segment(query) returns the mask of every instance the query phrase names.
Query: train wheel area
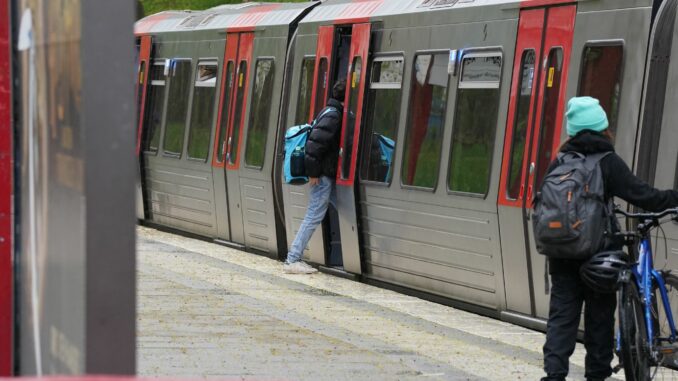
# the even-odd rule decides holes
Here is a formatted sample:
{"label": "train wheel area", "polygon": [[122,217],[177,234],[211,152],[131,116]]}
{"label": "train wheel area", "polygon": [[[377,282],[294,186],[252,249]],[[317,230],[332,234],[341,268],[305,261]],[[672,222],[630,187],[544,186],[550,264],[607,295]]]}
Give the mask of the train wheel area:
{"label": "train wheel area", "polygon": [[[543,376],[541,348],[545,340],[542,333],[369,285],[321,273],[308,276],[283,274],[281,262],[227,247],[139,226],[137,230],[137,371],[139,376],[194,376],[252,379],[326,380],[363,379],[386,380],[535,380]],[[580,344],[571,360],[571,380],[584,379],[584,347]]]}

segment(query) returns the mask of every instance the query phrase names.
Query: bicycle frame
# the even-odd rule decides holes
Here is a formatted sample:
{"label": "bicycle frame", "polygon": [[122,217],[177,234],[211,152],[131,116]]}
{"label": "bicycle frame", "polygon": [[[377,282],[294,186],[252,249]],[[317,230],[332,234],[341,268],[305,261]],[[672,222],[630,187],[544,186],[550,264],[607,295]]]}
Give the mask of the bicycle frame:
{"label": "bicycle frame", "polygon": [[658,338],[658,341],[667,341],[670,343],[676,342],[676,329],[667,293],[665,282],[661,274],[654,269],[652,251],[649,234],[645,234],[638,247],[638,260],[637,264],[633,266],[631,270],[640,294],[643,300],[642,301],[648,338],[649,345],[654,345],[655,327],[653,323],[652,310],[652,288],[653,282],[656,282],[657,288],[661,296],[664,309],[669,324],[670,334],[668,338]]}

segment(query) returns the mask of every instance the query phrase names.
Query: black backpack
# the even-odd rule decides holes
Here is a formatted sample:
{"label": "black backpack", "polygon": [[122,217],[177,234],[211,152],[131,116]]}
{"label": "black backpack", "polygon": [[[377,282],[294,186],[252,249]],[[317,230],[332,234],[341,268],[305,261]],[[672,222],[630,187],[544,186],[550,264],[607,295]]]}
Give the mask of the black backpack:
{"label": "black backpack", "polygon": [[604,181],[599,161],[613,152],[608,152],[585,155],[574,152],[558,154],[558,164],[546,175],[534,201],[534,209],[532,219],[536,244],[538,252],[549,257],[569,259],[586,259],[603,250],[610,231],[613,217],[611,210],[611,202],[605,203]]}

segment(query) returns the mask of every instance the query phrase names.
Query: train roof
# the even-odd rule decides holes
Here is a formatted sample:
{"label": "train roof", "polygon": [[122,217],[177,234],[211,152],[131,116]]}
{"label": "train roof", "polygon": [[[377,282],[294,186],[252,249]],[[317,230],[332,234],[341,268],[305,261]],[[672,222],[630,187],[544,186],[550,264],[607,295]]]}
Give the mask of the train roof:
{"label": "train roof", "polygon": [[219,6],[202,11],[166,11],[148,16],[138,21],[135,25],[135,34],[149,34],[195,30],[252,29],[256,27],[261,27],[281,25],[288,25],[296,21],[307,9],[319,4],[315,1],[299,3],[258,3],[228,4]]}

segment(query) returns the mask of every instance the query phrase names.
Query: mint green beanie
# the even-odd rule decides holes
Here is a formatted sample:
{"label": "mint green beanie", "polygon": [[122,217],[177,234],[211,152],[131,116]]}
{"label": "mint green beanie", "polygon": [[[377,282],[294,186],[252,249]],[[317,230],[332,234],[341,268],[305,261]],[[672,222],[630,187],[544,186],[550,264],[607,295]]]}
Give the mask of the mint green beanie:
{"label": "mint green beanie", "polygon": [[574,97],[568,102],[566,114],[567,122],[567,132],[569,136],[574,136],[578,133],[585,130],[590,130],[600,132],[608,128],[608,120],[605,112],[597,99],[586,96],[584,97]]}

